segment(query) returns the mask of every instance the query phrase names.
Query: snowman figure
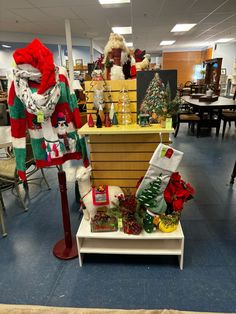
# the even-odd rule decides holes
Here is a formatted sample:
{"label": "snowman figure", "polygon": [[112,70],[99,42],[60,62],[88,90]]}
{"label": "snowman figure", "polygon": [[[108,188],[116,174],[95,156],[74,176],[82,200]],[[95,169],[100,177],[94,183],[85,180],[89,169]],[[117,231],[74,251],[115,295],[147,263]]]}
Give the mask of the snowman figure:
{"label": "snowman figure", "polygon": [[74,139],[68,137],[67,128],[68,128],[68,124],[66,121],[65,115],[61,112],[58,114],[56,128],[58,136],[60,142],[63,143],[65,148],[66,152],[74,152],[75,150],[75,144],[76,144]]}

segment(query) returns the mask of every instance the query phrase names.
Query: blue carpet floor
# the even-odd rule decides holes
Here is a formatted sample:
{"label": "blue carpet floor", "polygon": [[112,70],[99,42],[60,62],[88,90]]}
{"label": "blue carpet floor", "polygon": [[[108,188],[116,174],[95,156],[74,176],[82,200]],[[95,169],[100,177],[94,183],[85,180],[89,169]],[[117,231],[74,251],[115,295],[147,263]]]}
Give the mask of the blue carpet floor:
{"label": "blue carpet floor", "polygon": [[[17,199],[8,191],[3,194],[6,207],[6,223],[9,236],[0,239],[0,303],[33,304],[58,306],[112,308],[142,308],[151,309],[172,308],[182,310],[228,312],[236,312],[236,184],[230,187],[229,182],[236,156],[236,130],[233,125],[227,132],[223,141],[214,134],[203,134],[199,139],[192,135],[186,127],[181,125],[178,137],[173,140],[173,147],[184,152],[185,154],[179,170],[185,180],[191,183],[196,188],[196,198],[186,204],[182,217],[182,224],[185,236],[185,247],[184,270],[179,269],[177,257],[165,256],[131,256],[85,255],[84,266],[80,268],[77,259],[69,261],[62,261],[55,258],[52,253],[52,246],[63,236],[61,220],[60,197],[58,189],[56,168],[45,170],[52,190],[48,192],[43,182],[40,186],[30,185],[30,195],[29,212],[24,212],[19,208]],[[75,164],[67,163],[66,168],[72,227],[74,234],[78,227],[80,219],[74,192]]]}

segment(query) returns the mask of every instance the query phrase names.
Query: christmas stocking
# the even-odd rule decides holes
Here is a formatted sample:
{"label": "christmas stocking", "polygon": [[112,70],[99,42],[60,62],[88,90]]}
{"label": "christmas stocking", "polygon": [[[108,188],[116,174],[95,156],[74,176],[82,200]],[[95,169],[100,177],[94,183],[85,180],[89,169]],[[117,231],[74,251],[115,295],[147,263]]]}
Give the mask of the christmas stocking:
{"label": "christmas stocking", "polygon": [[[167,206],[165,202],[163,193],[170,179],[171,174],[176,171],[183,157],[183,153],[168,146],[161,143],[159,144],[152,157],[149,163],[150,165],[141,183],[136,192],[136,198],[148,208],[153,212],[159,214],[165,212]],[[149,201],[151,195],[153,200]],[[145,198],[148,202],[144,203]],[[150,208],[148,207],[150,203]]]}

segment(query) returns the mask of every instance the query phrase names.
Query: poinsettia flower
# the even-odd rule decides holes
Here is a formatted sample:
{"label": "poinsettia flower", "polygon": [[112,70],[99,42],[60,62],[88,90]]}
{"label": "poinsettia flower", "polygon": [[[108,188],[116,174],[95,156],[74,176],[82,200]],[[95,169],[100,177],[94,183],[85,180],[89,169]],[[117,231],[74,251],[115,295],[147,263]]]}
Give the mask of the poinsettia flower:
{"label": "poinsettia flower", "polygon": [[176,189],[175,194],[177,198],[185,198],[189,196],[189,192],[187,190],[181,189]]}
{"label": "poinsettia flower", "polygon": [[195,194],[195,191],[193,187],[188,183],[187,182],[186,187],[187,189],[192,196]]}
{"label": "poinsettia flower", "polygon": [[181,177],[178,172],[174,172],[171,176],[171,181],[176,181],[180,182],[181,178]]}
{"label": "poinsettia flower", "polygon": [[195,192],[192,186],[188,183],[186,184],[181,178],[180,174],[178,172],[174,172],[176,173],[173,173],[167,186],[164,192],[164,198],[166,202],[172,205],[174,211],[182,211],[183,207],[183,203],[186,202],[192,198],[195,193]]}
{"label": "poinsettia flower", "polygon": [[168,189],[165,189],[164,194],[164,198],[166,202],[171,204],[173,200],[173,193],[170,193],[172,192]]}
{"label": "poinsettia flower", "polygon": [[181,211],[183,208],[183,202],[182,200],[177,198],[177,199],[174,200],[172,204],[174,212],[175,211]]}

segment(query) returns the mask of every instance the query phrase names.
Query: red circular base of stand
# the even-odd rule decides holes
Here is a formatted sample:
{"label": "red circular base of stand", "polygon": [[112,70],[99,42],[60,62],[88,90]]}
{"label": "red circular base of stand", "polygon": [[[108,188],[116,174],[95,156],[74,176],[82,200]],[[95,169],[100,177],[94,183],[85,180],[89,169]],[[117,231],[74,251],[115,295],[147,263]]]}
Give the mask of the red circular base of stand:
{"label": "red circular base of stand", "polygon": [[76,241],[75,239],[72,239],[72,247],[67,249],[64,238],[63,240],[58,241],[55,245],[53,249],[53,253],[57,258],[65,260],[72,259],[78,257],[78,253]]}

